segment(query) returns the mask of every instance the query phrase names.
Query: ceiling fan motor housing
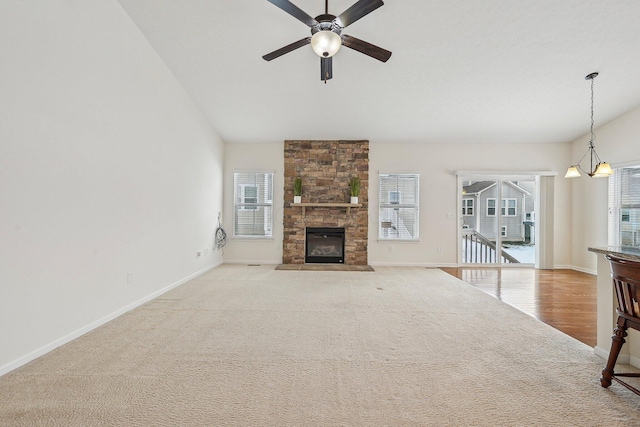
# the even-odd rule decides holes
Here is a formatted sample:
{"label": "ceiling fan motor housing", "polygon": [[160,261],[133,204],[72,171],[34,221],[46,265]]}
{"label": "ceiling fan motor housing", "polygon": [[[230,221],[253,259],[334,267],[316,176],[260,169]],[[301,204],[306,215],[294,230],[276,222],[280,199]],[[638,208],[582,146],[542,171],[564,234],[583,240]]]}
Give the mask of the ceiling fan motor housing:
{"label": "ceiling fan motor housing", "polygon": [[341,35],[342,30],[343,28],[335,22],[336,16],[329,14],[323,14],[316,17],[315,20],[319,23],[311,27],[311,33],[314,34],[320,31],[331,31]]}

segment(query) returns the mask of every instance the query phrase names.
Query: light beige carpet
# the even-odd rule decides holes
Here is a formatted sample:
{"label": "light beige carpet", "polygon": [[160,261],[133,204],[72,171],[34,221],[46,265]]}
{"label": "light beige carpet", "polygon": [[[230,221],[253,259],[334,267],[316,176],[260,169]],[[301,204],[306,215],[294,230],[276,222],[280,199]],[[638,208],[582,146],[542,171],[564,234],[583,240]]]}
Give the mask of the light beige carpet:
{"label": "light beige carpet", "polygon": [[275,271],[274,266],[242,266],[224,265],[7,375],[0,378],[0,426],[574,426],[607,426],[640,425],[639,398],[615,384],[608,390],[602,389],[598,380],[603,361],[593,355],[592,349],[437,269],[376,267],[376,272]]}

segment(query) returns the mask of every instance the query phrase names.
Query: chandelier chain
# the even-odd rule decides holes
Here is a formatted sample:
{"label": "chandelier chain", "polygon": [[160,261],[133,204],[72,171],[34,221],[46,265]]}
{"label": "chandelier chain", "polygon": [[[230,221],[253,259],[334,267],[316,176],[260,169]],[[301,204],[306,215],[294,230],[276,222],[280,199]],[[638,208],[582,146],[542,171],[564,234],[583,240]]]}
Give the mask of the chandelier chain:
{"label": "chandelier chain", "polygon": [[591,123],[590,134],[591,132],[590,145],[592,147],[594,147],[595,139],[595,135],[593,130],[594,126],[594,78],[591,78]]}

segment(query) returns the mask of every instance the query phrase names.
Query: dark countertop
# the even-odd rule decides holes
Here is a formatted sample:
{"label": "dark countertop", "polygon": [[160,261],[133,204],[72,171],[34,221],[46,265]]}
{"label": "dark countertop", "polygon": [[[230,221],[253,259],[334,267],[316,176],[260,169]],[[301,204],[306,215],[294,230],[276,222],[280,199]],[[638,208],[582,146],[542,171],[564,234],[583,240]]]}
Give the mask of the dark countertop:
{"label": "dark countertop", "polygon": [[619,246],[615,247],[611,246],[611,247],[594,248],[590,247],[587,250],[595,253],[606,254],[612,254],[612,255],[633,260],[640,260],[640,249],[628,247],[621,247]]}

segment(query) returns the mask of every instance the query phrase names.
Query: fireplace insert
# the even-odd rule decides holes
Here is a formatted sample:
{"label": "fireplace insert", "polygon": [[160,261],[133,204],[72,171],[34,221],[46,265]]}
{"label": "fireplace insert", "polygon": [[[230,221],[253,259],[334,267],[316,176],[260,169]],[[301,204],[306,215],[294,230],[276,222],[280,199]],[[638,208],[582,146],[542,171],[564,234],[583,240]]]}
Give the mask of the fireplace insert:
{"label": "fireplace insert", "polygon": [[345,229],[343,228],[306,227],[305,263],[337,263],[344,264]]}

